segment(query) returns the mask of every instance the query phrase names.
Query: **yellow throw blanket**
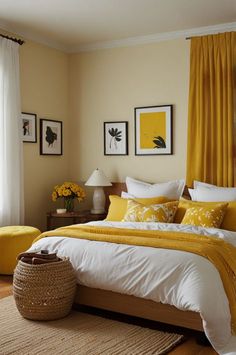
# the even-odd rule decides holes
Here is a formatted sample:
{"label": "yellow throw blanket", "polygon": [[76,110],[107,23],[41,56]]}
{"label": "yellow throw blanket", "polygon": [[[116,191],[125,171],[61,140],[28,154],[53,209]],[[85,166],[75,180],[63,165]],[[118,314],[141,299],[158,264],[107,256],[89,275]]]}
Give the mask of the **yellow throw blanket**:
{"label": "yellow throw blanket", "polygon": [[34,242],[42,238],[52,236],[61,236],[98,241],[102,241],[123,244],[143,246],[179,250],[194,253],[206,258],[213,263],[219,272],[229,301],[232,319],[231,323],[234,333],[236,333],[236,248],[222,240],[216,237],[211,237],[181,232],[149,230],[141,230],[120,228],[102,227],[83,225],[71,225],[73,226],[63,227],[52,231],[46,232],[37,237]]}

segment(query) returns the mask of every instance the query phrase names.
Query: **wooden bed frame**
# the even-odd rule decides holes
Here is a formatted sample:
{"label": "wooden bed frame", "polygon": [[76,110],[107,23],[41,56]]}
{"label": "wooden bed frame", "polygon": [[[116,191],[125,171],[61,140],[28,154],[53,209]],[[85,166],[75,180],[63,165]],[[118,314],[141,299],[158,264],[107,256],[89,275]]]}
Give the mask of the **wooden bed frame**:
{"label": "wooden bed frame", "polygon": [[[160,322],[192,329],[200,331],[203,331],[202,322],[199,313],[190,311],[182,311],[173,306],[160,303],[132,296],[104,290],[91,288],[80,285],[78,285],[75,300],[75,304],[80,305],[93,307],[139,317]],[[113,183],[112,187],[107,187],[105,192],[107,199],[106,207],[110,206],[108,196],[111,194],[115,194],[120,195],[121,191],[126,191],[126,187],[125,183]],[[183,193],[188,199],[188,194]]]}
{"label": "wooden bed frame", "polygon": [[187,328],[200,331],[203,331],[202,322],[199,313],[190,311],[182,311],[173,306],[152,301],[128,295],[118,293],[110,291],[86,287],[87,286],[77,285],[77,290],[75,300],[75,304],[78,305],[93,307],[101,309],[138,317]]}

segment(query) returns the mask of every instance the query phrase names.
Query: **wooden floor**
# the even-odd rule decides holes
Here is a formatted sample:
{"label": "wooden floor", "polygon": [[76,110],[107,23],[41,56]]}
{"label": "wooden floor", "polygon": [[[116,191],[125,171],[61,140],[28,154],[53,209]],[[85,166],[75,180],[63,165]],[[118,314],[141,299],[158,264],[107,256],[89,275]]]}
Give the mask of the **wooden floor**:
{"label": "wooden floor", "polygon": [[12,277],[10,276],[6,276],[0,275],[0,299],[8,296],[12,294]]}
{"label": "wooden floor", "polygon": [[[193,332],[192,334],[190,331],[186,331],[185,335],[187,340],[182,344],[178,346],[168,354],[173,355],[217,355],[217,354],[213,349],[212,347],[207,346],[207,347],[200,345],[196,343],[195,335],[197,335]],[[0,275],[0,298],[6,297],[12,294],[12,277],[10,276],[6,276]]]}

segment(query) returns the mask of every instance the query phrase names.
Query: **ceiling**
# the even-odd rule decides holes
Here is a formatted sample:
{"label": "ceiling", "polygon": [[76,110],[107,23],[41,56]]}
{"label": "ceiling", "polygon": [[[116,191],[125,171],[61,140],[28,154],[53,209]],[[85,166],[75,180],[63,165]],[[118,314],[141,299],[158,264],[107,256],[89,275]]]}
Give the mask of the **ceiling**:
{"label": "ceiling", "polygon": [[0,0],[0,28],[17,34],[27,39],[31,39],[69,52],[97,48],[114,44],[121,45],[126,43],[127,39],[131,42],[146,40],[154,41],[163,36],[176,33],[183,34],[195,34],[211,31],[236,29],[236,0],[36,0]]}

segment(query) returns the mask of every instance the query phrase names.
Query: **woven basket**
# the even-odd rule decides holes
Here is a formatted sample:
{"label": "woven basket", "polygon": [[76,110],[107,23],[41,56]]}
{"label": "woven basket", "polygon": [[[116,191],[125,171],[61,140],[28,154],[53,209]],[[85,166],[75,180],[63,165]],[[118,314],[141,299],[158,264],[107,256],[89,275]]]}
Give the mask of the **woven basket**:
{"label": "woven basket", "polygon": [[13,293],[17,308],[23,317],[34,320],[52,320],[64,317],[70,312],[75,294],[76,286],[76,279],[74,271],[70,262],[67,258],[61,261],[38,265],[33,265],[20,261],[18,263],[14,273],[13,282]]}

